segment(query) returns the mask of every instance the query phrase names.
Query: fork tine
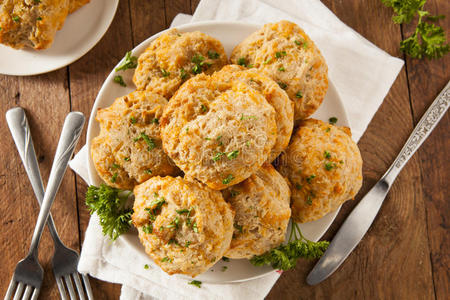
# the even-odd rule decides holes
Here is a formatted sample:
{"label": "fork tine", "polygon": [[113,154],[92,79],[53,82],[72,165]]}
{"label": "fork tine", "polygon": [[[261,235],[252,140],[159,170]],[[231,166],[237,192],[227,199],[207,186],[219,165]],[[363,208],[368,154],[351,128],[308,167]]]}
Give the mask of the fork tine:
{"label": "fork tine", "polygon": [[61,277],[56,277],[56,280],[57,284],[60,294],[62,300],[67,300],[67,295],[65,290],[63,281],[62,281]]}
{"label": "fork tine", "polygon": [[11,281],[6,294],[5,296],[5,300],[7,300],[12,299],[12,295],[15,289],[16,285],[16,281],[14,281],[14,277]]}
{"label": "fork tine", "polygon": [[85,300],[86,299],[85,296],[82,284],[81,283],[79,275],[77,272],[73,273],[72,275],[75,282],[79,297],[81,300]]}
{"label": "fork tine", "polygon": [[24,287],[24,284],[21,282],[19,282],[17,287],[16,292],[14,296],[14,300],[19,300],[21,298]]}
{"label": "fork tine", "polygon": [[33,289],[33,287],[29,285],[26,285],[25,291],[22,297],[22,300],[26,300],[29,299],[31,293]]}
{"label": "fork tine", "polygon": [[85,286],[87,295],[89,300],[93,300],[94,298],[90,284],[88,276],[84,274],[82,274],[82,278]]}
{"label": "fork tine", "polygon": [[76,296],[73,286],[70,276],[71,275],[65,275],[64,277],[68,291],[69,291],[70,299],[75,300],[77,299]]}
{"label": "fork tine", "polygon": [[39,295],[40,289],[36,288],[37,289],[34,289],[31,299],[32,300],[37,300]]}

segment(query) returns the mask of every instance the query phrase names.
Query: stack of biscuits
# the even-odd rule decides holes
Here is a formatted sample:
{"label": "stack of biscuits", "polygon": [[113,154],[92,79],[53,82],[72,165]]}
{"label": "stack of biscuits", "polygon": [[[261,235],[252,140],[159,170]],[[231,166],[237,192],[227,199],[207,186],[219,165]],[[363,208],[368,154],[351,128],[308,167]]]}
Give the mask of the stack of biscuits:
{"label": "stack of biscuits", "polygon": [[308,118],[322,103],[328,88],[327,65],[319,50],[305,32],[294,23],[282,21],[274,24],[267,24],[237,45],[228,59],[220,41],[200,32],[183,32],[173,29],[161,35],[140,55],[133,79],[137,90],[116,100],[110,107],[98,110],[96,118],[101,128],[100,134],[92,141],[91,154],[96,170],[105,183],[116,188],[133,190],[135,197],[132,220],[148,255],[169,274],[186,274],[193,277],[205,271],[224,256],[232,258],[250,258],[264,253],[284,242],[289,220],[302,223],[316,220],[336,209],[345,201],[354,197],[362,185],[362,160],[357,145],[352,141],[350,129],[318,120]]}

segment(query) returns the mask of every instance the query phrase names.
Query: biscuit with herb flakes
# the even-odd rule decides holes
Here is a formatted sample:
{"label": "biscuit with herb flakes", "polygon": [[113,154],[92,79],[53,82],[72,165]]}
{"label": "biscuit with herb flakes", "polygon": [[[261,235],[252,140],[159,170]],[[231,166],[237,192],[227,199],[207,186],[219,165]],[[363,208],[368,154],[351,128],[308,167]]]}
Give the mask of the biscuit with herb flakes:
{"label": "biscuit with herb flakes", "polygon": [[335,210],[345,201],[353,198],[359,190],[362,184],[362,159],[357,145],[351,138],[350,128],[341,127],[326,123],[322,121],[313,119],[308,119],[300,122],[297,132],[293,136],[290,144],[286,150],[281,156],[279,170],[281,174],[288,178],[291,186],[291,201],[292,217],[295,221],[303,223],[316,220]]}
{"label": "biscuit with herb flakes", "polygon": [[[292,134],[293,126],[293,104],[285,92],[270,78],[264,75],[257,73],[255,69],[247,70],[244,67],[236,65],[229,65],[222,68],[221,73],[234,79],[240,80],[244,82],[261,93],[274,108],[276,113],[275,117],[277,129],[277,139],[269,157],[268,162],[272,162],[288,145]],[[246,118],[251,116],[242,115],[241,118]]]}
{"label": "biscuit with herb flakes", "polygon": [[259,30],[253,33],[237,46],[233,51],[230,59],[232,63],[242,65],[251,68],[255,68],[269,76],[283,88],[294,103],[294,119],[296,123],[301,119],[305,119],[317,110],[324,98],[328,88],[328,68],[324,58],[314,43],[298,25],[287,21],[281,21],[277,23],[270,23],[265,25]]}
{"label": "biscuit with herb flakes", "polygon": [[134,226],[138,229],[140,242],[144,245],[146,253],[168,274],[185,274],[193,277],[204,272],[218,261],[229,247],[233,232],[233,213],[229,204],[225,202],[220,192],[211,189],[195,180],[189,181],[180,177],[161,177],[157,176],[135,187],[134,191],[135,199],[132,218]]}
{"label": "biscuit with herb flakes", "polygon": [[198,31],[182,33],[175,28],[164,33],[150,44],[150,46],[139,56],[138,65],[135,71],[133,79],[136,86],[139,90],[149,90],[159,94],[168,99],[173,95],[183,82],[196,75],[202,73],[210,74],[221,69],[227,62],[227,56],[221,43],[216,39]]}
{"label": "biscuit with herb flakes", "polygon": [[159,122],[163,112],[163,108],[167,104],[167,100],[156,94],[145,91],[136,91],[116,99],[112,105],[97,112],[96,120],[100,123],[100,134],[93,139],[91,150],[93,161],[98,174],[108,185],[123,189],[132,189],[136,184],[141,183],[153,176],[160,175],[176,175],[181,172],[164,152],[161,145]]}
{"label": "biscuit with herb flakes", "polygon": [[257,172],[244,181],[223,191],[224,198],[231,206],[235,213],[234,224],[234,232],[230,247],[225,254],[226,257],[238,259],[241,258],[250,258],[256,255],[260,255],[278,246],[284,241],[287,228],[291,214],[290,203],[290,193],[289,186],[285,179],[275,170],[271,164],[264,164]]}
{"label": "biscuit with herb flakes", "polygon": [[69,11],[70,0],[2,0],[0,7],[0,43],[18,49],[26,47],[34,48],[39,50],[49,48],[53,42],[56,32],[62,28]]}
{"label": "biscuit with herb flakes", "polygon": [[226,73],[219,71],[210,76],[203,74],[198,75],[185,82],[171,99],[165,109],[161,122],[161,134],[164,149],[176,164],[186,175],[194,178],[204,183],[213,189],[220,190],[243,181],[254,173],[268,158],[277,138],[277,129],[275,121],[275,111],[262,94],[241,80],[230,79]]}

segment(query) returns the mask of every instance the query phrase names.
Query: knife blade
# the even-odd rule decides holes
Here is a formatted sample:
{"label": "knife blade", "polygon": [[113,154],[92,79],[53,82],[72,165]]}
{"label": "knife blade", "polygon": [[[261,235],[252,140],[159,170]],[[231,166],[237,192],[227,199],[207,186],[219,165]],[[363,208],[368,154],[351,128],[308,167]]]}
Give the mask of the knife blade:
{"label": "knife blade", "polygon": [[367,193],[349,215],[331,242],[327,250],[308,275],[306,280],[309,285],[314,285],[319,283],[327,278],[340,266],[359,243],[370,227],[376,216],[394,181],[404,166],[433,130],[449,108],[450,104],[450,80],[445,87],[433,102],[414,129],[406,143],[393,163],[388,170],[369,192]]}

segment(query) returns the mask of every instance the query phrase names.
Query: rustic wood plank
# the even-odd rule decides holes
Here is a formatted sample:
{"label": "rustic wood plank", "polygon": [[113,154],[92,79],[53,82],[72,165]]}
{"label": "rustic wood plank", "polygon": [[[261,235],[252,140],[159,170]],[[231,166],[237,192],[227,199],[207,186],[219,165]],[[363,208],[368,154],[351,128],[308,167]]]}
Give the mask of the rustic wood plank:
{"label": "rustic wood plank", "polygon": [[166,27],[169,27],[172,21],[177,14],[182,13],[187,14],[191,14],[191,4],[189,0],[165,0],[165,5]]}
{"label": "rustic wood plank", "polygon": [[[2,104],[0,108],[0,133],[4,140],[0,145],[0,190],[3,197],[0,209],[0,218],[3,232],[0,238],[0,265],[2,269],[0,276],[0,290],[5,292],[13,273],[16,263],[26,255],[39,211],[39,207],[6,124],[4,116],[8,109],[17,106],[21,106],[26,109],[43,179],[46,185],[64,118],[70,109],[67,82],[67,72],[65,68],[45,75],[26,77],[0,76],[0,92],[2,99]],[[75,249],[79,249],[78,228],[78,221],[74,186],[72,173],[68,172],[65,176],[52,208],[52,212],[58,231],[63,242],[68,246]],[[43,286],[41,295],[41,299],[57,299],[58,293],[52,272],[51,261],[53,254],[53,242],[46,228],[39,249],[39,259],[45,271]]]}
{"label": "rustic wood plank", "polygon": [[[419,160],[415,156],[408,164],[398,178],[372,227],[359,245],[337,272],[321,284],[312,287],[306,286],[305,279],[314,262],[301,262],[294,271],[284,273],[269,295],[268,299],[277,299],[281,294],[290,298],[331,298],[342,299],[377,298],[400,299],[411,298],[430,299],[434,296],[426,228],[425,204],[421,195]],[[324,238],[331,239],[346,217],[359,200],[375,183],[393,161],[412,130],[412,116],[408,94],[406,73],[403,69],[359,144],[364,162],[364,185],[356,200],[344,205],[342,211]],[[403,57],[397,48],[401,39],[400,27],[391,22],[391,12],[377,0],[367,1],[330,1],[323,1],[339,18],[378,46],[395,56]],[[391,282],[393,278],[398,278],[395,283]]]}
{"label": "rustic wood plank", "polygon": [[[448,250],[450,243],[450,238],[448,234],[450,205],[447,198],[450,193],[449,183],[450,179],[448,152],[450,148],[450,133],[448,129],[450,125],[450,120],[448,112],[425,143],[417,152],[422,175],[420,182],[422,187],[420,197],[424,200],[427,217],[427,228],[432,265],[434,286],[437,299],[446,299],[450,293],[449,285],[450,277],[448,266],[450,265],[450,254]],[[448,54],[440,60],[420,60],[408,58],[406,62],[411,99],[414,116],[414,123],[416,124],[437,95],[450,79],[450,55]],[[450,16],[446,12],[450,12],[450,2],[443,0],[428,0],[425,8],[433,14],[447,14],[446,19],[439,21],[440,25],[446,30],[448,40],[450,40]],[[414,23],[403,27],[403,37],[409,36],[414,31]]]}
{"label": "rustic wood plank", "polygon": [[165,1],[155,0],[146,1],[136,0],[130,0],[130,12],[132,23],[132,33],[134,40],[134,47],[154,34],[167,28],[166,23]]}
{"label": "rustic wood plank", "polygon": [[[89,118],[92,107],[98,92],[104,81],[114,67],[122,58],[127,51],[133,48],[129,6],[128,1],[120,1],[118,9],[113,21],[108,31],[98,44],[87,54],[69,67],[71,100],[73,110],[80,111],[84,113],[87,118]],[[81,177],[76,176],[76,191],[78,202],[80,237],[81,243],[84,239],[84,235],[90,218],[89,212],[85,204],[85,195],[87,186]],[[91,278],[91,284],[96,299],[118,299],[120,294],[120,285],[116,285],[95,279]],[[81,136],[77,151],[87,142],[85,140],[87,127],[86,125]]]}

